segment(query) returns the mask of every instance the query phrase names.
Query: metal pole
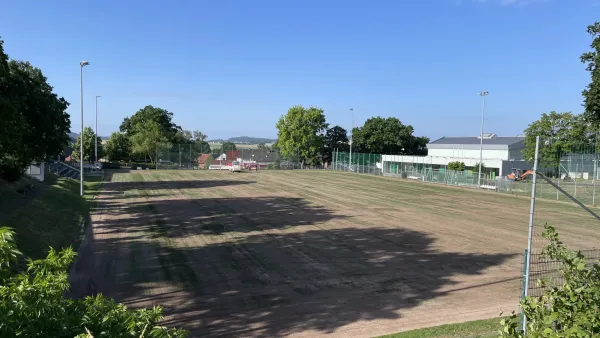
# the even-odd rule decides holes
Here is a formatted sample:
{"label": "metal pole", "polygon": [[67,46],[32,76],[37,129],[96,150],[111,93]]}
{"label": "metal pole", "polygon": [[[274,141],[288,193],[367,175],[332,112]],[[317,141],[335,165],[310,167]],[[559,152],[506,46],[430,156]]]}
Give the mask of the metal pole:
{"label": "metal pole", "polygon": [[479,163],[478,184],[478,188],[481,188],[481,184],[482,164],[482,150],[483,140],[484,120],[485,102],[485,98],[488,93],[487,91],[483,91],[478,94],[482,96],[483,99],[482,108],[481,133],[480,134],[480,159]]}
{"label": "metal pole", "polygon": [[[533,172],[533,178],[530,209],[528,238],[527,251],[526,263],[525,284],[523,295],[527,297],[528,293],[530,274],[531,253],[532,247],[532,241],[534,221],[536,189],[537,179],[538,156],[539,150],[539,145],[540,137],[536,135],[536,143]],[[527,319],[523,317],[523,328],[524,336],[526,336],[526,323]]]}
{"label": "metal pole", "polygon": [[81,123],[80,146],[80,195],[83,196],[84,194],[84,176],[83,157],[84,159],[83,152],[83,147],[84,139],[83,141],[84,133],[83,107],[83,67],[89,64],[83,60],[80,64],[80,107],[81,111],[80,113]]}
{"label": "metal pole", "polygon": [[95,128],[95,162],[98,162],[98,154],[97,141],[98,133],[97,129],[98,125],[98,98],[102,96],[96,96],[95,105],[96,105]]}
{"label": "metal pole", "polygon": [[596,189],[595,182],[597,178],[597,167],[598,167],[597,163],[598,157],[597,158],[598,140],[598,133],[596,133],[594,155],[595,157],[593,162],[594,166],[594,170],[593,187],[593,191],[592,204],[595,208],[595,193]]}
{"label": "metal pole", "polygon": [[349,170],[350,170],[352,163],[352,152],[353,144],[352,135],[354,120],[354,113],[353,108],[350,108],[352,118],[351,120],[350,139],[350,144],[349,163]]}

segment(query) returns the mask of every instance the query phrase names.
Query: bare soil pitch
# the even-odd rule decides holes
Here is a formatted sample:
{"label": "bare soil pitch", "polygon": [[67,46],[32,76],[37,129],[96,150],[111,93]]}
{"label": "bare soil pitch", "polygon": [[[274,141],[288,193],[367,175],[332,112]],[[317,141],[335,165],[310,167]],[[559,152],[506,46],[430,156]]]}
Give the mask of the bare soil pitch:
{"label": "bare soil pitch", "polygon": [[[236,174],[200,171],[153,171],[111,174],[93,213],[88,245],[84,246],[71,276],[73,294],[77,296],[101,292],[132,306],[164,305],[167,324],[189,329],[193,336],[316,336],[323,335],[365,337],[451,322],[488,318],[517,309],[520,292],[522,254],[527,235],[528,201],[522,198],[351,174],[315,171],[263,172]],[[582,223],[587,218],[570,205],[541,202],[538,210],[563,217],[570,223]],[[585,247],[598,243],[598,231],[590,227],[565,228],[567,238]]]}

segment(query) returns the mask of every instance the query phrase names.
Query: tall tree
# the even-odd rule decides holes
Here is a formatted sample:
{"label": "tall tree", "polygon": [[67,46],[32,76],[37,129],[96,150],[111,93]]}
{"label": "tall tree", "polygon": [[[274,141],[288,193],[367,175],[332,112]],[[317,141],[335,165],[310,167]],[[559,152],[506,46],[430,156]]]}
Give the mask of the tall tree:
{"label": "tall tree", "polygon": [[155,162],[156,158],[157,145],[168,143],[168,140],[163,131],[158,123],[152,120],[148,120],[138,125],[138,129],[134,131],[130,139],[133,153],[142,156],[147,156],[151,162]]}
{"label": "tall tree", "polygon": [[[95,142],[96,136],[93,129],[91,127],[87,127],[84,130],[83,137],[84,161],[89,162],[95,161]],[[80,158],[81,135],[79,135],[73,147],[73,151],[72,155],[78,162]],[[98,158],[103,158],[103,146],[101,142],[101,138],[99,136],[97,140],[98,152]]]}
{"label": "tall tree", "polygon": [[24,168],[32,162],[40,162],[60,154],[63,148],[67,144],[70,125],[69,115],[65,112],[69,103],[56,95],[41,70],[26,62],[12,60],[8,61],[8,57],[4,52],[0,40],[0,94],[0,119],[4,131],[0,135],[0,166],[3,178],[18,179],[22,173]]}
{"label": "tall tree", "polygon": [[231,142],[224,142],[221,147],[222,152],[225,153],[229,151],[236,150],[237,150],[235,143]]}
{"label": "tall tree", "polygon": [[575,150],[583,145],[592,144],[595,140],[595,134],[591,125],[583,115],[575,115],[570,112],[558,113],[554,111],[547,113],[543,113],[540,119],[531,123],[525,131],[525,148],[522,153],[524,159],[529,162],[533,162],[535,153],[536,140],[536,136],[540,136],[541,142],[539,156],[539,163],[543,166],[558,171],[561,157]]}
{"label": "tall tree", "polygon": [[205,142],[207,139],[207,135],[198,130],[194,130],[193,133],[193,139],[198,142]]}
{"label": "tall tree", "polygon": [[281,116],[276,125],[278,132],[278,137],[277,146],[284,157],[295,158],[298,156],[302,166],[306,163],[311,164],[317,164],[319,160],[319,154],[323,146],[325,130],[328,126],[322,109],[315,107],[306,108],[302,106],[294,106],[288,110],[287,114]]}
{"label": "tall tree", "polygon": [[131,143],[129,139],[126,134],[118,132],[113,132],[110,136],[106,143],[105,148],[105,153],[110,161],[127,161],[131,159]]}
{"label": "tall tree", "polygon": [[341,152],[345,152],[349,151],[349,142],[346,129],[337,125],[333,127],[326,130],[324,138],[322,153],[323,161],[325,163],[331,162],[332,160],[333,153],[336,149]]}
{"label": "tall tree", "polygon": [[194,153],[199,153],[210,154],[211,150],[210,145],[204,140],[208,137],[201,132],[197,130],[193,132],[189,130],[183,130],[176,133],[175,144],[183,144],[191,146]]}
{"label": "tall tree", "polygon": [[417,137],[413,136],[414,128],[410,125],[405,125],[398,119],[394,117],[385,118],[381,117],[372,117],[366,121],[364,125],[353,129],[353,150],[357,152],[362,152],[388,154],[423,155],[426,151],[426,145],[430,140],[425,137]]}
{"label": "tall tree", "polygon": [[132,116],[124,119],[120,127],[120,131],[126,133],[130,137],[137,132],[141,130],[140,126],[148,121],[154,121],[158,126],[159,132],[170,142],[176,143],[176,138],[179,132],[181,132],[181,127],[177,125],[172,121],[173,113],[161,108],[155,107],[149,105],[139,110]]}
{"label": "tall tree", "polygon": [[591,51],[583,54],[580,59],[586,66],[586,70],[590,72],[591,81],[583,92],[585,112],[584,114],[587,120],[593,124],[597,129],[600,124],[600,22],[595,22],[594,24],[587,27],[587,32],[592,36]]}

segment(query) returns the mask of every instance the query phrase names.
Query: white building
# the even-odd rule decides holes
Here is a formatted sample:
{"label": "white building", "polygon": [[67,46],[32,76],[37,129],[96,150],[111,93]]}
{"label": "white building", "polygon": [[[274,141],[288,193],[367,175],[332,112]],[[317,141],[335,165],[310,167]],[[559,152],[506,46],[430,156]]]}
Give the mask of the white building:
{"label": "white building", "polygon": [[[459,161],[464,163],[467,168],[475,171],[480,159],[480,137],[444,137],[427,144],[428,156],[383,155],[382,161],[385,169],[391,167],[384,162],[400,163],[407,164],[413,163],[418,166],[427,165],[434,169],[445,168],[449,162]],[[494,134],[484,134],[483,140],[482,153],[483,163],[486,169],[486,173],[496,176],[504,176],[512,172],[512,168],[530,169],[532,164],[527,163],[523,160],[522,151],[525,147],[524,143],[525,137],[499,137]]]}

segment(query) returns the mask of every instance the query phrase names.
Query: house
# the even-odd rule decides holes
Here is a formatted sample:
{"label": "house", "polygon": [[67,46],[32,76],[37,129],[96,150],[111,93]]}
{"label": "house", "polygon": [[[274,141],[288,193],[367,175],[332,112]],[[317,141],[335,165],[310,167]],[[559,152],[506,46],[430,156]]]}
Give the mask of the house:
{"label": "house", "polygon": [[206,164],[208,163],[209,165],[213,163],[215,159],[214,158],[212,155],[213,154],[201,154],[197,159],[198,167],[201,168],[205,168]]}
{"label": "house", "polygon": [[443,137],[427,144],[428,156],[383,155],[384,168],[390,168],[390,163],[401,163],[405,166],[421,167],[425,166],[434,169],[445,168],[449,162],[459,161],[464,163],[468,170],[477,170],[481,155],[486,174],[493,177],[506,175],[511,173],[513,168],[517,168],[525,170],[532,168],[532,164],[527,162],[523,158],[522,152],[525,147],[525,137],[500,137],[495,134],[483,134],[483,140],[479,136],[473,137]]}

